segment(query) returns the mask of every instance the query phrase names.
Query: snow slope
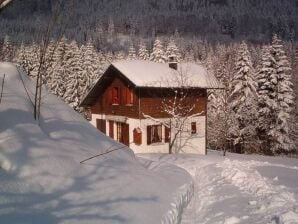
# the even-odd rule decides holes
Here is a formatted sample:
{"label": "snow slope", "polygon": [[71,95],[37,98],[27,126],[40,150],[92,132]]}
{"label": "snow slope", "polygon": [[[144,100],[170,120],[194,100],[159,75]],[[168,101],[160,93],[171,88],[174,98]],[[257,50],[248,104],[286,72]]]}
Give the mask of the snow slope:
{"label": "snow slope", "polygon": [[234,224],[238,223],[257,224],[298,224],[298,160],[286,158],[274,158],[262,156],[256,156],[228,154],[225,158],[217,152],[211,151],[207,156],[193,155],[139,155],[139,156],[159,162],[161,161],[177,165],[186,169],[193,176],[195,183],[195,190],[194,197],[189,205],[183,214],[182,220],[182,224],[204,223],[207,224]]}
{"label": "snow slope", "polygon": [[[31,102],[33,98],[34,82],[25,75],[20,73],[13,64],[5,63],[0,63],[0,84],[2,80],[2,73],[6,74],[2,101],[0,107],[0,223],[86,223],[90,224],[95,223],[149,223],[178,223],[181,217],[182,210],[189,200],[191,196],[193,186],[191,177],[183,169],[167,164],[157,163],[153,166],[148,160],[138,161],[130,149],[110,139],[98,131],[63,102],[47,92],[43,92],[41,119],[39,125],[33,118],[33,107]],[[91,156],[117,148],[122,148],[116,151],[80,164],[81,161]]]}

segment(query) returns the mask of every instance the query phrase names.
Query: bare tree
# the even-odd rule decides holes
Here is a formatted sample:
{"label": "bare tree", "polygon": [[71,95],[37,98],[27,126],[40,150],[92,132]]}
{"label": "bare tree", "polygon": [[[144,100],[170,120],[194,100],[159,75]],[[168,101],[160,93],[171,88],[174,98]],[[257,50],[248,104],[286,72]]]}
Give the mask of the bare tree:
{"label": "bare tree", "polygon": [[4,10],[4,6],[5,8],[10,2],[11,4],[12,0],[0,0],[0,13],[3,8]]}
{"label": "bare tree", "polygon": [[164,88],[161,92],[163,95],[162,101],[161,112],[165,115],[166,119],[161,119],[155,118],[145,114],[142,115],[146,118],[150,119],[165,126],[169,131],[167,138],[169,143],[169,154],[173,154],[173,149],[176,143],[178,138],[185,134],[191,137],[191,132],[188,127],[190,120],[203,114],[206,111],[199,111],[198,105],[198,101],[197,97],[200,90],[196,88],[191,87],[191,81],[189,76],[184,71],[180,70],[177,72],[173,73],[170,79],[164,80],[168,87]]}
{"label": "bare tree", "polygon": [[[62,14],[63,6],[63,2],[64,1],[60,0],[55,2],[53,6],[53,12],[45,31],[41,33],[40,42],[39,55],[39,59],[36,79],[36,83],[34,101],[34,119],[39,121],[40,115],[41,104],[42,98],[42,89],[44,77],[48,70],[50,64],[46,62],[52,58],[56,48],[57,48],[58,44],[64,33],[67,22]],[[58,32],[58,37],[55,45],[53,50],[49,53],[48,51],[51,38],[54,33],[54,31]],[[62,23],[62,16],[64,20]],[[69,18],[69,16],[65,18]]]}

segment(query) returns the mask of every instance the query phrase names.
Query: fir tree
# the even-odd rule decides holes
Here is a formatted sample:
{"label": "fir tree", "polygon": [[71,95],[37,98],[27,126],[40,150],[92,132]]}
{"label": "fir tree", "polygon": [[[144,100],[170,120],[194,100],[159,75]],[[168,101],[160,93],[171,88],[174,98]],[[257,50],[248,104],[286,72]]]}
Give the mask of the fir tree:
{"label": "fir tree", "polygon": [[166,51],[166,55],[169,60],[169,57],[174,57],[175,61],[180,62],[181,60],[181,54],[178,48],[175,43],[174,39],[172,38],[171,38],[167,46]]}
{"label": "fir tree", "polygon": [[68,46],[65,53],[65,59],[67,63],[66,66],[66,89],[65,93],[63,97],[66,103],[67,103],[77,111],[79,111],[79,107],[78,107],[80,100],[81,97],[83,96],[84,88],[86,81],[83,76],[82,73],[82,66],[80,54],[79,49],[76,42],[72,41]]}
{"label": "fir tree", "polygon": [[92,40],[89,40],[86,45],[85,47],[81,47],[81,53],[82,59],[81,57],[82,63],[82,74],[84,78],[86,81],[85,85],[84,94],[90,89],[92,85],[95,81],[97,77],[97,60],[98,62],[97,56],[98,56],[91,41]]}
{"label": "fir tree", "polygon": [[150,56],[150,60],[156,62],[162,63],[166,63],[167,62],[167,58],[164,51],[163,46],[161,41],[157,38],[154,42],[154,44],[152,52]]}
{"label": "fir tree", "polygon": [[273,153],[286,152],[290,152],[293,148],[293,143],[289,136],[289,121],[291,117],[291,113],[294,107],[294,98],[291,79],[290,70],[291,70],[289,62],[282,45],[280,40],[275,34],[272,43],[272,55],[274,59],[274,72],[276,75],[276,79],[272,80],[275,85],[275,92],[276,114],[276,124],[274,128],[270,130],[268,134],[274,141],[272,145],[271,149]]}
{"label": "fir tree", "polygon": [[270,46],[264,46],[262,52],[262,61],[259,72],[258,71],[257,77],[258,89],[257,87],[258,97],[258,125],[257,129],[258,131],[258,135],[263,144],[262,145],[262,150],[266,153],[270,152],[270,148],[272,140],[268,134],[271,128],[275,127],[275,122],[276,118],[275,113],[277,106],[275,102],[275,87],[277,79],[276,74],[274,67],[274,59],[271,53],[273,48]]}
{"label": "fir tree", "polygon": [[138,54],[139,59],[144,60],[148,60],[149,58],[149,53],[147,49],[145,44],[143,43],[141,43],[139,47]]}
{"label": "fir tree", "polygon": [[26,56],[25,47],[23,43],[24,42],[22,42],[19,49],[17,50],[16,57],[15,56],[14,61],[18,64],[16,65],[20,66],[25,72],[27,67],[28,67],[28,63],[29,63]]}
{"label": "fir tree", "polygon": [[67,40],[64,36],[58,43],[53,54],[52,59],[52,65],[50,69],[49,70],[50,78],[51,76],[51,81],[49,85],[48,85],[51,92],[58,96],[63,97],[66,90],[66,68],[67,68],[66,64],[67,60],[64,60],[64,56],[66,49]]}
{"label": "fir tree", "polygon": [[129,50],[128,55],[128,59],[132,60],[135,59],[136,59],[136,52],[134,47],[133,44],[131,44]]}
{"label": "fir tree", "polygon": [[231,103],[231,107],[235,113],[239,131],[235,137],[234,144],[239,146],[240,153],[247,152],[247,150],[251,150],[251,144],[255,139],[255,125],[256,106],[255,99],[256,101],[256,86],[255,75],[247,45],[243,42],[240,46],[237,60],[236,65],[236,71],[232,83],[232,91],[230,95],[229,100]]}
{"label": "fir tree", "polygon": [[13,48],[11,43],[10,38],[7,34],[4,39],[3,46],[2,45],[1,55],[0,59],[3,61],[6,61],[11,62],[13,58]]}
{"label": "fir tree", "polygon": [[126,56],[123,51],[118,51],[117,53],[116,51],[115,58],[117,60],[123,60],[127,57]]}

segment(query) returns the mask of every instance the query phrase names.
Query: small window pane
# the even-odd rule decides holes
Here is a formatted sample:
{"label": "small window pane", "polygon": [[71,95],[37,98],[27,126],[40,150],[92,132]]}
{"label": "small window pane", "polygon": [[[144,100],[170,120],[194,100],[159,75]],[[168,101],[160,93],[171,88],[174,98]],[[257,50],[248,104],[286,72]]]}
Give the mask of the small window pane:
{"label": "small window pane", "polygon": [[197,133],[196,122],[191,122],[191,134],[196,134]]}

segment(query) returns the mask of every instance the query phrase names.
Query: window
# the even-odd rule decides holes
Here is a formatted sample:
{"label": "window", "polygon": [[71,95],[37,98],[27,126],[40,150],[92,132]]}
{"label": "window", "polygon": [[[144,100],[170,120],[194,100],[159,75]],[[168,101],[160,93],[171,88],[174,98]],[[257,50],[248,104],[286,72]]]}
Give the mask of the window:
{"label": "window", "polygon": [[125,95],[126,101],[126,105],[132,105],[133,103],[133,90],[129,88],[126,88],[125,94],[126,96]]}
{"label": "window", "polygon": [[117,126],[116,139],[118,142],[121,142],[122,138],[122,123],[118,122],[117,121],[116,126]]}
{"label": "window", "polygon": [[191,133],[192,135],[197,134],[196,122],[191,122]]}
{"label": "window", "polygon": [[113,87],[112,90],[112,104],[117,105],[121,104],[120,103],[120,88],[118,87]]}
{"label": "window", "polygon": [[153,143],[157,143],[162,142],[162,125],[154,125],[150,126],[147,126],[147,144],[149,145]]}
{"label": "window", "polygon": [[116,123],[116,140],[128,146],[129,146],[129,125],[125,123],[117,122]]}

